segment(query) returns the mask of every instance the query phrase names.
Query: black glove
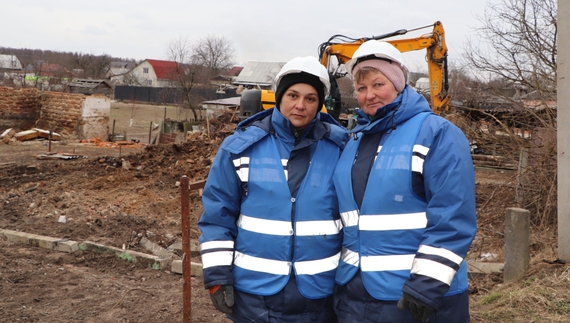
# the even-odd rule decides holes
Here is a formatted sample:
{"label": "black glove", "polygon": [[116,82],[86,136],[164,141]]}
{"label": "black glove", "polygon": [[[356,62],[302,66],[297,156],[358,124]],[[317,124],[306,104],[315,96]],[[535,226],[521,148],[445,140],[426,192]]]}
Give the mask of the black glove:
{"label": "black glove", "polygon": [[408,294],[404,292],[400,300],[398,301],[397,306],[399,310],[404,310],[405,308],[409,308],[412,314],[415,319],[420,320],[424,322],[427,322],[429,318],[434,311],[434,309],[423,302]]}
{"label": "black glove", "polygon": [[209,290],[211,300],[216,309],[222,312],[227,314],[231,314],[232,312],[231,308],[234,304],[234,290],[232,285],[215,285],[217,286],[210,287]]}

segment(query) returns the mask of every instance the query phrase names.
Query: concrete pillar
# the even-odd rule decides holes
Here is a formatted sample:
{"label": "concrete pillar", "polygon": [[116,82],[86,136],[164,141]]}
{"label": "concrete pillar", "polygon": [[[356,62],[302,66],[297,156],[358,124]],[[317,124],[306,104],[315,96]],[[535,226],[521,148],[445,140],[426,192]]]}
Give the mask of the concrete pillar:
{"label": "concrete pillar", "polygon": [[505,263],[503,275],[503,279],[505,283],[517,280],[523,277],[528,270],[530,258],[530,211],[518,208],[507,208],[505,222]]}
{"label": "concrete pillar", "polygon": [[570,88],[570,1],[564,0],[558,0],[558,18],[557,83],[557,152],[558,212],[558,258],[564,261],[570,262],[570,91],[567,90]]}

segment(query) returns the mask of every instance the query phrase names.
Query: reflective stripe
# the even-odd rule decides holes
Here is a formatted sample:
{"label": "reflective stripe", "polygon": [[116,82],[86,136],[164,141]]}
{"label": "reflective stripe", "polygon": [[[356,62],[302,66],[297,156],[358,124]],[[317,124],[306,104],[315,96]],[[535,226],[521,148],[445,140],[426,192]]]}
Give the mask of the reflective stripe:
{"label": "reflective stripe", "polygon": [[285,177],[286,182],[288,179],[288,172],[287,167],[288,163],[288,159],[281,159],[281,162],[284,169]]}
{"label": "reflective stripe", "polygon": [[359,222],[358,216],[358,212],[355,210],[351,211],[341,213],[341,217],[343,222],[344,227],[347,227],[354,226],[358,225],[358,220]]}
{"label": "reflective stripe", "polygon": [[406,255],[395,255],[373,256],[365,256],[361,257],[361,267],[362,271],[382,271],[405,270],[410,270],[414,261],[415,254],[410,254]]}
{"label": "reflective stripe", "polygon": [[226,240],[224,241],[211,241],[200,244],[201,251],[215,249],[233,249],[234,247],[234,241],[230,240]]}
{"label": "reflective stripe", "polygon": [[248,182],[249,174],[249,168],[242,168],[238,170],[237,171],[238,176],[242,182]]}
{"label": "reflective stripe", "polygon": [[406,230],[426,228],[427,222],[426,212],[419,212],[417,213],[397,214],[375,215],[364,215],[359,217],[359,230],[364,231],[402,230]]}
{"label": "reflective stripe", "polygon": [[413,146],[413,152],[416,152],[424,156],[426,156],[427,155],[429,151],[429,147],[424,147],[426,146],[416,144],[416,145]]}
{"label": "reflective stripe", "polygon": [[418,156],[414,156],[416,155],[412,156],[412,171],[414,172],[423,173],[423,169],[424,159]]}
{"label": "reflective stripe", "polygon": [[216,252],[205,253],[201,255],[204,270],[206,268],[218,266],[229,266],[232,264],[233,256],[234,251],[220,251]]}
{"label": "reflective stripe", "polygon": [[241,158],[234,159],[233,162],[234,166],[239,177],[242,182],[247,182],[248,180],[249,170],[249,166],[250,158],[248,157],[239,157]]}
{"label": "reflective stripe", "polygon": [[423,173],[423,166],[425,158],[429,151],[429,148],[421,145],[414,145],[413,148],[413,153],[416,153],[421,155],[422,156],[418,156],[413,154],[412,157],[412,171],[420,173]]}
{"label": "reflective stripe", "polygon": [[327,220],[323,221],[300,221],[296,223],[296,235],[301,236],[331,235],[339,233],[341,229],[341,225],[340,220]]}
{"label": "reflective stripe", "polygon": [[432,260],[419,258],[415,258],[411,272],[412,273],[430,277],[451,286],[452,281],[455,276],[456,272],[453,268],[447,266]]}
{"label": "reflective stripe", "polygon": [[234,167],[238,168],[242,166],[243,165],[249,165],[250,159],[249,157],[241,157],[233,160]]}
{"label": "reflective stripe", "polygon": [[297,262],[294,263],[295,268],[298,275],[313,275],[333,270],[337,268],[338,266],[340,256],[340,252],[335,255],[327,258],[317,260]]}
{"label": "reflective stripe", "polygon": [[291,263],[286,261],[282,261],[266,259],[257,257],[250,256],[236,251],[235,256],[234,265],[248,270],[273,274],[278,275],[288,275],[290,269]]}
{"label": "reflective stripe", "polygon": [[263,234],[283,236],[288,236],[293,234],[293,230],[291,222],[287,221],[283,221],[262,219],[252,217],[241,214],[237,222],[237,226],[245,230]]}
{"label": "reflective stripe", "polygon": [[341,251],[341,257],[344,262],[350,265],[357,267],[359,266],[359,253],[351,250],[345,247],[343,247]]}
{"label": "reflective stripe", "polygon": [[374,157],[374,162],[375,162],[378,156],[379,155],[382,148],[382,146],[378,146],[377,152],[376,153]]}
{"label": "reflective stripe", "polygon": [[[248,182],[249,174],[249,168],[250,158],[248,157],[239,157],[241,158],[234,159],[233,162],[236,172],[238,176],[242,182]],[[288,177],[288,172],[286,168],[288,163],[288,159],[281,159],[281,163],[284,169],[285,175],[286,181]]]}
{"label": "reflective stripe", "polygon": [[464,259],[451,251],[446,249],[441,248],[437,248],[425,245],[421,245],[418,251],[420,253],[432,255],[436,255],[447,259],[459,265],[463,262]]}

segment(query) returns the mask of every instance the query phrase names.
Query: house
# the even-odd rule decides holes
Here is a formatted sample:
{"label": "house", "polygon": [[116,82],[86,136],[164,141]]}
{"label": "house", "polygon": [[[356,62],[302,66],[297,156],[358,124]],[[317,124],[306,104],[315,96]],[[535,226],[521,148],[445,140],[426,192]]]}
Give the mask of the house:
{"label": "house", "polygon": [[125,75],[129,72],[135,67],[136,67],[136,63],[132,62],[115,61],[110,63],[109,68],[106,74],[105,73],[105,78],[109,80],[113,84],[119,85],[124,84],[124,79]]}
{"label": "house", "polygon": [[44,63],[40,65],[39,76],[41,76],[53,78],[68,78],[72,76],[71,72],[66,68],[65,67],[58,64],[52,63]]}
{"label": "house", "polygon": [[9,72],[12,71],[20,71],[23,69],[21,63],[17,57],[15,56],[17,55],[12,55],[0,54],[0,71],[5,71]]}
{"label": "house", "polygon": [[233,78],[238,78],[236,77],[240,74],[244,67],[242,66],[234,66],[228,71],[226,75],[227,75]]}
{"label": "house", "polygon": [[[249,89],[253,88],[270,89],[274,83],[274,79],[277,74],[285,63],[283,62],[269,62],[251,61],[246,63],[244,67],[239,74],[233,83],[241,89]],[[239,89],[238,93],[242,92]]]}
{"label": "house", "polygon": [[18,76],[21,76],[22,72],[22,67],[21,63],[18,58],[14,55],[0,54],[0,82],[6,79],[18,79]]}
{"label": "house", "polygon": [[207,115],[211,117],[213,115],[218,111],[223,110],[227,108],[232,108],[236,109],[240,107],[240,102],[241,96],[236,96],[238,97],[233,97],[215,100],[206,101],[202,102],[202,108],[206,110]]}
{"label": "house", "polygon": [[104,94],[107,96],[111,96],[112,86],[109,81],[105,80],[80,79],[79,79],[75,79],[68,84],[69,92],[74,93],[80,93],[88,95],[95,94]]}
{"label": "house", "polygon": [[211,79],[210,78],[210,83],[217,87],[216,93],[222,94],[228,89],[233,89],[236,87],[232,83],[234,82],[240,73],[244,68],[240,66],[235,66],[229,70],[225,75],[220,75]]}
{"label": "house", "polygon": [[420,77],[416,82],[414,87],[416,91],[422,94],[429,94],[430,90],[430,81],[428,77]]}
{"label": "house", "polygon": [[[59,64],[53,63],[41,63],[37,76],[33,76],[34,81],[41,90],[50,91],[63,91],[65,87],[69,82],[73,74],[65,67]],[[25,82],[28,82],[27,78]]]}
{"label": "house", "polygon": [[169,87],[176,86],[178,79],[178,73],[182,70],[177,62],[150,59],[146,59],[124,75],[123,80],[124,83],[130,85],[135,85],[149,87]]}

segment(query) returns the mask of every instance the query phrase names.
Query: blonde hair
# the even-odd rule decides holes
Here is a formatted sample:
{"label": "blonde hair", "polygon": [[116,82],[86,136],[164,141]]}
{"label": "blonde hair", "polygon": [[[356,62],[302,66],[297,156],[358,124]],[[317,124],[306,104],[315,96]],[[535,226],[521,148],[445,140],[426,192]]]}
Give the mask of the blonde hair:
{"label": "blonde hair", "polygon": [[380,72],[380,71],[372,67],[364,67],[359,69],[358,69],[354,75],[353,76],[354,82],[360,82],[364,77],[372,72]]}

